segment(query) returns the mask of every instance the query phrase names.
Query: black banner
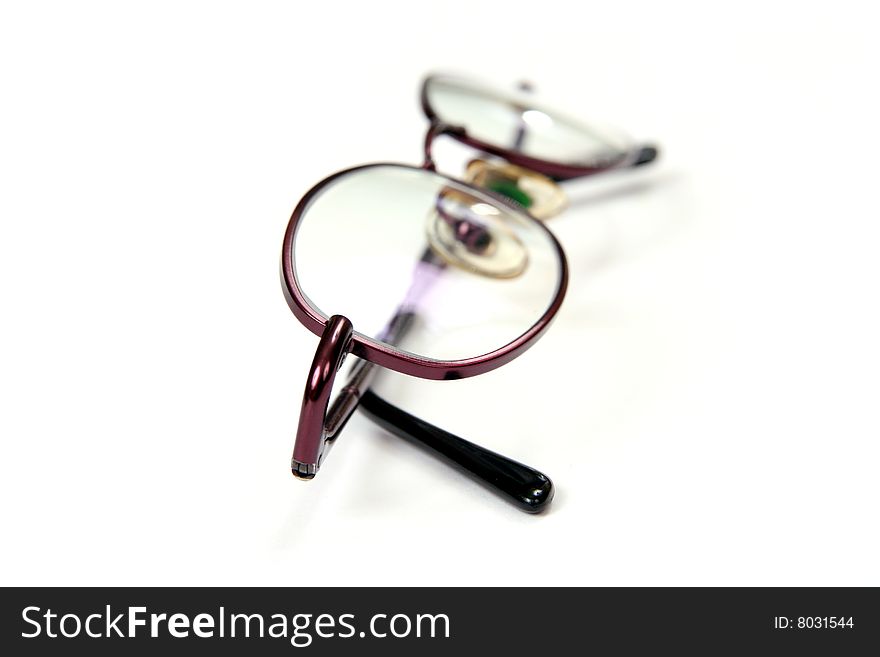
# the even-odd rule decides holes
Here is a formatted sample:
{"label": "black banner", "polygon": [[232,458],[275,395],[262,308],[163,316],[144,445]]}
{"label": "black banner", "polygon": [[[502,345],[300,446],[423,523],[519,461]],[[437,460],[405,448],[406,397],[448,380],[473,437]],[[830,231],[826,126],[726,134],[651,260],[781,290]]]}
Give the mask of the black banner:
{"label": "black banner", "polygon": [[194,650],[222,654],[356,654],[366,649],[391,654],[443,655],[466,648],[525,654],[548,650],[569,654],[631,654],[637,651],[704,655],[740,649],[745,654],[863,654],[880,646],[880,605],[876,588],[597,589],[569,588],[432,589],[420,588],[21,588],[2,590],[2,645],[4,654],[62,654],[74,649],[96,656],[134,653],[192,654]]}

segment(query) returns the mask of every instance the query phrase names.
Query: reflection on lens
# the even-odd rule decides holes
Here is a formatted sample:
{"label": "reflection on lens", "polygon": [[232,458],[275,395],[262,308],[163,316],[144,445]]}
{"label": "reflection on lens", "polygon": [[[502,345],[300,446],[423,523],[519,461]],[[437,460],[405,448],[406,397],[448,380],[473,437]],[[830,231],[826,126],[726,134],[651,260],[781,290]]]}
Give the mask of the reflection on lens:
{"label": "reflection on lens", "polygon": [[528,262],[528,251],[513,230],[507,227],[509,210],[487,203],[469,192],[449,187],[440,191],[434,211],[429,212],[427,222],[427,240],[432,249],[448,263],[462,268],[474,274],[504,278],[511,278],[522,274]]}
{"label": "reflection on lens", "polygon": [[631,147],[630,139],[608,129],[597,130],[556,112],[536,106],[527,94],[506,92],[492,89],[474,82],[451,77],[431,77],[427,83],[426,92],[429,105],[443,123],[464,128],[468,135],[485,143],[508,150],[516,151],[541,160],[575,166],[594,167],[608,166],[622,159]]}
{"label": "reflection on lens", "polygon": [[[462,360],[495,351],[520,337],[538,322],[558,294],[562,275],[562,257],[554,240],[534,218],[478,189],[427,170],[395,165],[375,165],[349,171],[322,185],[311,197],[298,222],[292,257],[297,283],[313,307],[325,317],[339,313],[352,320],[356,333],[408,353],[436,360]],[[392,322],[407,314],[409,327],[400,343]]]}

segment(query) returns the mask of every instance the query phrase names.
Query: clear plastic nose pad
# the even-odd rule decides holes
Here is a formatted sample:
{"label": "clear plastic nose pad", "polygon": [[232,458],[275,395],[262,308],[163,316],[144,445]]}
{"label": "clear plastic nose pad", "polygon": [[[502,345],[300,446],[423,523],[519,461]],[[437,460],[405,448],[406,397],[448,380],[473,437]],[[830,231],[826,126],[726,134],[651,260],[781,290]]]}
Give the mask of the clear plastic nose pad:
{"label": "clear plastic nose pad", "polygon": [[468,164],[466,171],[466,179],[474,185],[485,188],[507,197],[524,207],[532,216],[540,220],[546,220],[560,213],[567,206],[567,199],[561,187],[545,175],[512,164],[501,162],[492,162],[476,158]]}
{"label": "clear plastic nose pad", "polygon": [[513,278],[523,273],[528,265],[528,252],[521,240],[506,223],[508,219],[504,209],[494,206],[463,190],[446,187],[438,195],[434,210],[429,214],[427,222],[427,234],[429,243],[434,252],[449,263],[473,273],[496,278]]}

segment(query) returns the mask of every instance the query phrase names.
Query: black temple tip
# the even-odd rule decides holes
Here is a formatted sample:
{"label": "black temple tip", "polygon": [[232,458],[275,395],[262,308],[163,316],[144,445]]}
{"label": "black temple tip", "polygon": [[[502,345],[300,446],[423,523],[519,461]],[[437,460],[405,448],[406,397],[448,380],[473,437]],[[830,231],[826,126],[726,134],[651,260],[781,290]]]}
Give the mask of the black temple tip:
{"label": "black temple tip", "polygon": [[522,492],[518,497],[519,506],[524,511],[534,514],[540,513],[549,507],[554,495],[555,490],[552,481],[545,475],[538,473],[534,487],[527,491]]}
{"label": "black temple tip", "polygon": [[634,167],[643,165],[655,161],[659,155],[659,151],[657,147],[653,145],[645,145],[640,149],[632,166]]}

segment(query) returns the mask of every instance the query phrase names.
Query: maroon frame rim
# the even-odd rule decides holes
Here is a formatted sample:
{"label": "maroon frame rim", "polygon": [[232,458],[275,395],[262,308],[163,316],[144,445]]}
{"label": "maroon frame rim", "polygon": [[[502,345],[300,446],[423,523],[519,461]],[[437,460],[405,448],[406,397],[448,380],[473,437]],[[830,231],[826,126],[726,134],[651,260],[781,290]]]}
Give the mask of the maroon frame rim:
{"label": "maroon frame rim", "polygon": [[[529,329],[513,341],[493,351],[467,359],[445,361],[427,358],[401,351],[360,333],[355,330],[348,345],[348,351],[358,357],[395,371],[424,379],[441,380],[465,378],[491,371],[509,362],[527,350],[549,328],[561,305],[568,286],[568,264],[563,248],[555,236],[544,224],[528,215],[523,209],[504,197],[435,171],[429,171],[434,175],[473,189],[505,206],[526,216],[545,232],[556,251],[560,264],[560,275],[555,295],[545,311]],[[320,181],[303,196],[293,211],[285,233],[281,257],[281,277],[284,294],[291,311],[304,326],[317,336],[322,335],[329,320],[311,302],[301,289],[297,279],[293,259],[293,247],[300,222],[308,205],[321,190],[336,179],[363,169],[379,167],[393,167],[425,172],[425,168],[399,163],[377,162],[344,169]]]}
{"label": "maroon frame rim", "polygon": [[595,174],[617,168],[629,161],[629,153],[625,152],[604,166],[581,166],[538,158],[486,142],[469,135],[465,127],[447,124],[434,110],[428,97],[428,87],[432,80],[447,79],[468,80],[460,76],[440,74],[430,74],[423,79],[420,94],[420,101],[423,112],[432,124],[441,127],[435,135],[446,134],[468,146],[502,158],[514,164],[560,180],[566,180]]}

